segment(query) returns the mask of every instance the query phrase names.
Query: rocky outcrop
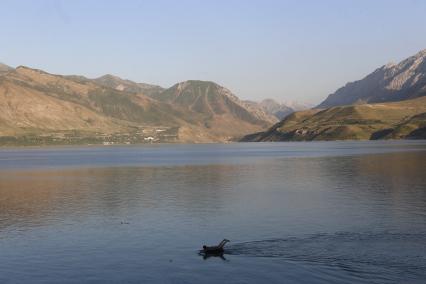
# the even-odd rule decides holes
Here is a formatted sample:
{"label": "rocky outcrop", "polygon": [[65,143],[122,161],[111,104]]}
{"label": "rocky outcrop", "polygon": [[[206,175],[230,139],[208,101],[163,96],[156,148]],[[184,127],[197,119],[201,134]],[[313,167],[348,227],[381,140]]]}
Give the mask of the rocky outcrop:
{"label": "rocky outcrop", "polygon": [[392,63],[382,66],[361,80],[349,83],[332,94],[317,107],[319,108],[326,108],[334,106],[368,103],[387,102],[406,100],[426,95],[426,50],[423,50],[415,55],[404,60],[397,64]]}

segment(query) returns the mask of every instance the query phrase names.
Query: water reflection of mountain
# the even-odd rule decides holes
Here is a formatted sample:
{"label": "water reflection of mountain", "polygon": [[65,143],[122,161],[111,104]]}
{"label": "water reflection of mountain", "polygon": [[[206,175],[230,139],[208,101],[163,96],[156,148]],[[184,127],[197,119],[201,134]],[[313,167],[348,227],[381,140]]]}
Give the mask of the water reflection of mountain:
{"label": "water reflection of mountain", "polygon": [[[349,218],[354,227],[359,226],[360,229],[370,223],[374,226],[385,226],[389,223],[389,230],[395,229],[396,224],[402,228],[406,227],[407,230],[416,225],[414,220],[422,221],[418,217],[424,214],[424,209],[426,205],[426,177],[424,173],[424,162],[426,158],[426,152],[394,153],[336,157],[314,158],[307,161],[295,160],[294,168],[303,168],[303,172],[306,179],[311,181],[321,194],[316,195],[317,207],[329,207],[327,214],[324,218],[329,218],[333,224],[345,223]],[[420,228],[426,229],[423,224],[419,223]],[[333,191],[333,195],[328,194]],[[332,201],[328,198],[332,196]]]}
{"label": "water reflection of mountain", "polygon": [[[407,152],[403,153],[395,153],[353,156],[349,157],[333,157],[321,159],[317,169],[322,169],[320,175],[327,176],[327,179],[323,179],[330,186],[334,186],[336,190],[345,190],[357,196],[370,198],[387,196],[395,201],[399,200],[402,202],[407,198],[411,198],[410,203],[416,201],[421,201],[425,202],[426,192],[420,189],[426,187],[426,177],[424,174],[424,163],[426,156],[426,152]],[[352,184],[352,187],[348,187],[347,184]]]}
{"label": "water reflection of mountain", "polygon": [[82,220],[100,215],[119,219],[128,216],[137,215],[146,210],[161,210],[165,212],[169,210],[191,211],[204,210],[213,204],[220,207],[223,193],[231,189],[238,181],[238,171],[235,166],[216,165],[213,166],[147,167],[79,169],[48,170],[40,171],[16,171],[0,172],[0,228],[7,226],[34,226],[56,222],[63,222],[68,219]]}
{"label": "water reflection of mountain", "polygon": [[396,218],[401,222],[417,214],[422,214],[426,201],[424,166],[426,154],[422,152],[406,152],[385,154],[306,158],[284,158],[237,165],[203,165],[156,167],[133,167],[66,169],[35,171],[0,171],[0,229],[9,226],[24,227],[72,222],[119,222],[134,217],[153,224],[164,221],[173,222],[171,216],[191,222],[209,223],[218,226],[228,219],[228,215],[233,217],[227,224],[229,231],[236,222],[240,225],[239,231],[250,231],[253,225],[271,232],[284,230],[270,224],[282,224],[285,230],[293,230],[292,225],[303,231],[306,224],[318,226],[319,231],[323,225],[338,226],[348,226],[348,218],[354,226],[365,224],[373,213],[380,218],[372,218],[377,222]]}

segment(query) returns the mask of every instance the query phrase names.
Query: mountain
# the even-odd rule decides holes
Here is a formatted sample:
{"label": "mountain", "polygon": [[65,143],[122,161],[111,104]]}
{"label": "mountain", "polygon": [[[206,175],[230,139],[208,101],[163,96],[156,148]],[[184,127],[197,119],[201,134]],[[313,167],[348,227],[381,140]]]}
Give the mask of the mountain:
{"label": "mountain", "polygon": [[147,84],[143,83],[138,83],[118,77],[113,75],[108,74],[95,79],[93,81],[102,86],[112,88],[117,90],[122,91],[133,93],[141,93],[145,95],[154,95],[159,93],[164,90],[161,86]]}
{"label": "mountain", "polygon": [[[191,93],[182,92],[176,102],[164,99],[176,92],[176,86],[166,90],[158,89],[156,95],[149,96],[143,93],[145,85],[134,83],[141,89],[131,89],[132,82],[113,77],[120,84],[128,87],[116,89],[118,85],[105,86],[107,80],[94,80],[79,76],[65,76],[50,74],[41,70],[20,66],[0,76],[0,145],[78,144],[85,143],[140,143],[145,141],[174,142],[224,142],[257,130],[271,124],[237,103],[240,100],[224,88],[210,82],[190,81],[184,84],[188,90],[207,90],[208,103],[202,104],[202,99],[192,105],[178,104],[179,100],[191,101]],[[208,89],[199,88],[200,84],[208,84]]]}
{"label": "mountain", "polygon": [[326,108],[335,106],[355,104],[385,102],[400,101],[420,97],[426,95],[426,49],[396,64],[390,63],[379,68],[361,80],[349,83],[332,94],[317,107],[319,108]]}
{"label": "mountain", "polygon": [[263,113],[253,113],[249,111],[249,107],[229,90],[213,82],[208,81],[190,80],[189,81],[181,82],[155,96],[155,99],[184,107],[192,111],[210,116],[223,115],[229,115],[252,123],[263,124],[267,119]]}
{"label": "mountain", "polygon": [[243,101],[245,105],[249,106],[252,110],[257,110],[264,113],[268,116],[270,121],[275,121],[277,122],[292,113],[296,111],[310,109],[312,105],[305,103],[301,103],[294,101],[285,101],[281,104],[273,99],[265,99],[259,102],[251,101]]}
{"label": "mountain", "polygon": [[0,76],[2,73],[6,73],[13,70],[13,68],[9,66],[2,63],[0,63]]}
{"label": "mountain", "polygon": [[229,90],[213,82],[207,81],[190,80],[178,83],[153,97],[158,101],[166,102],[178,107],[184,111],[197,114],[197,123],[203,123],[205,127],[211,129],[212,132],[218,132],[225,133],[229,136],[238,136],[241,132],[245,132],[255,128],[263,128],[273,123],[274,119],[269,116],[259,109],[253,108],[242,101]]}
{"label": "mountain", "polygon": [[314,105],[308,102],[303,102],[295,100],[283,100],[281,103],[281,104],[293,109],[294,111],[298,111],[310,109],[314,107]]}
{"label": "mountain", "polygon": [[262,100],[259,104],[266,112],[272,114],[280,120],[284,118],[295,111],[294,109],[284,104],[281,104],[272,99],[264,99],[266,100]]}
{"label": "mountain", "polygon": [[319,109],[312,109],[293,113],[266,131],[252,134],[245,136],[241,141],[253,142],[262,141],[302,141],[325,140],[353,140],[400,139],[409,138],[413,139],[426,137],[426,97],[421,97],[413,99],[397,102],[366,104],[332,107],[323,110]]}
{"label": "mountain", "polygon": [[109,133],[128,127],[135,127],[140,123],[154,124],[166,119],[170,121],[176,120],[169,106],[156,102],[143,95],[132,95],[112,89],[101,87],[89,80],[73,80],[66,76],[53,75],[40,70],[21,66],[0,78],[1,111],[0,116],[0,134],[43,133],[47,131],[67,131],[71,130],[94,131]]}

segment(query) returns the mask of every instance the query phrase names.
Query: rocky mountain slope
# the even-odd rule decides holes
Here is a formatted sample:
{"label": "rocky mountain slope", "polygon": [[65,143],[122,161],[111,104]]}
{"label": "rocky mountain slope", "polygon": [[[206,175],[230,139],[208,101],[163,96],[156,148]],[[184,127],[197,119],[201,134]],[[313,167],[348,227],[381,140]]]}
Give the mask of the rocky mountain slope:
{"label": "rocky mountain slope", "polygon": [[218,132],[226,134],[230,137],[235,136],[235,131],[246,132],[254,128],[264,128],[265,126],[273,124],[276,120],[261,110],[247,105],[227,89],[213,82],[192,80],[179,83],[164,91],[151,97],[159,101],[171,104],[186,112],[195,114],[193,122],[197,124],[201,123],[213,133],[219,135]]}
{"label": "rocky mountain slope", "polygon": [[[0,145],[68,144],[85,143],[138,143],[146,141],[179,142],[223,142],[263,128],[270,123],[237,103],[239,99],[230,93],[223,94],[225,89],[213,83],[191,81],[183,83],[188,90],[197,90],[203,85],[208,86],[208,104],[202,105],[202,100],[196,101],[191,106],[164,99],[177,91],[175,86],[167,90],[121,79],[117,77],[105,77],[92,80],[81,76],[65,76],[55,75],[36,69],[21,66],[0,74]],[[183,92],[178,100],[190,101],[194,99],[191,93]],[[156,92],[148,92],[150,96],[145,94],[147,89],[156,89]]]}
{"label": "rocky mountain slope", "polygon": [[300,101],[294,100],[283,100],[281,103],[281,104],[293,109],[294,111],[298,111],[310,109],[314,107],[315,105],[312,104],[312,103]]}
{"label": "rocky mountain slope", "polygon": [[244,104],[248,105],[253,109],[257,109],[262,112],[270,116],[272,121],[276,120],[277,122],[292,113],[296,111],[310,109],[312,105],[300,103],[292,101],[286,101],[282,103],[277,102],[273,99],[265,99],[259,102],[251,101],[244,101]]}
{"label": "rocky mountain slope", "polygon": [[419,98],[398,102],[367,104],[355,105],[332,107],[324,110],[314,109],[303,111],[293,113],[266,131],[245,136],[241,141],[249,141],[253,142],[262,141],[291,141],[336,140],[361,140],[419,138],[424,138],[426,131],[426,97]]}
{"label": "rocky mountain slope", "polygon": [[301,141],[324,140],[341,140],[352,139],[357,140],[374,139],[420,139],[426,137],[426,49],[397,64],[389,64],[381,67],[363,79],[346,85],[339,89],[316,108],[304,111],[300,111],[293,113],[266,131],[247,135],[240,141]]}
{"label": "rocky mountain slope", "polygon": [[390,63],[379,68],[361,80],[349,83],[332,94],[317,107],[324,108],[343,105],[369,103],[398,101],[415,98],[426,95],[426,50],[422,50],[415,55],[408,58],[397,64]]}
{"label": "rocky mountain slope", "polygon": [[284,104],[281,104],[272,99],[263,99],[259,104],[267,113],[271,113],[272,114],[280,120],[284,118],[295,111],[296,110]]}

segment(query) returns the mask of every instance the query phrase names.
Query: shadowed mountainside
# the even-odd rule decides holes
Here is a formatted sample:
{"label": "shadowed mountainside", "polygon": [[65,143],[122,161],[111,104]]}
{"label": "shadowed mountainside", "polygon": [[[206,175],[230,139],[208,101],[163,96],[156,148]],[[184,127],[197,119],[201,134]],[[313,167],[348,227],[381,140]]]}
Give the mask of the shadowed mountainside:
{"label": "shadowed mountainside", "polygon": [[294,112],[308,109],[312,108],[312,105],[305,103],[300,103],[296,101],[286,101],[282,103],[277,102],[273,99],[265,99],[259,102],[246,100],[244,104],[249,106],[253,109],[257,109],[262,112],[267,114],[272,118],[271,121],[276,120],[276,121],[281,120],[290,114]]}

